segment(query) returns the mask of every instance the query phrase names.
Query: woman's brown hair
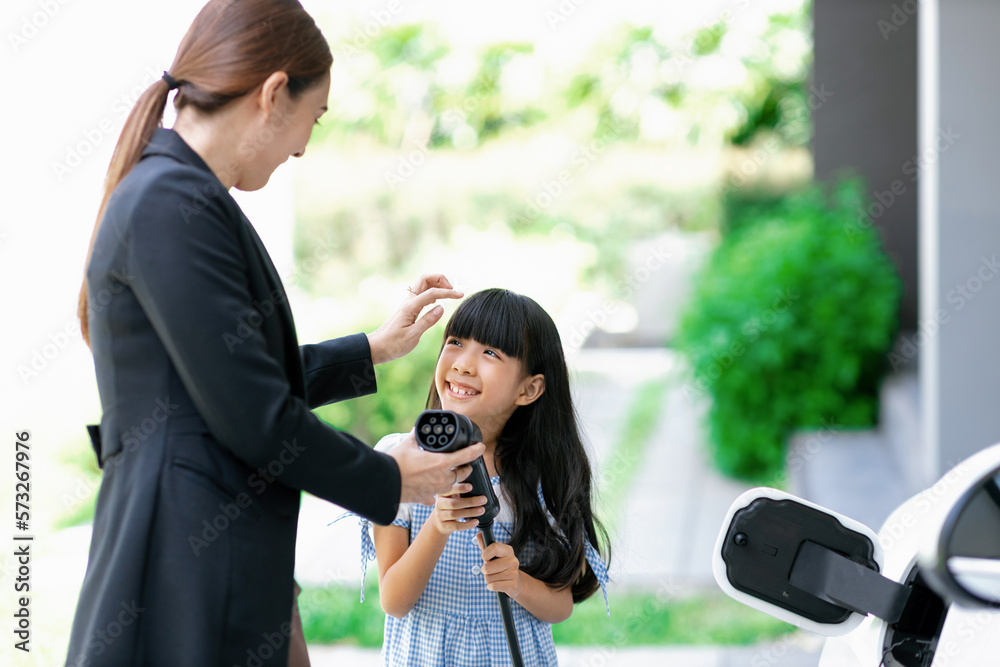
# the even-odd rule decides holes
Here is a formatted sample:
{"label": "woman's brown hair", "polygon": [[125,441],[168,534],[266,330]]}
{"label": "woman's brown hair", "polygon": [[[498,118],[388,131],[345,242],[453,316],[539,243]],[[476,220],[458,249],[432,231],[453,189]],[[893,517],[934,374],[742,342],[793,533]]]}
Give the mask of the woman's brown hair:
{"label": "woman's brown hair", "polygon": [[[168,74],[178,85],[174,105],[177,110],[189,105],[208,113],[221,109],[231,102],[253,92],[274,72],[282,71],[289,75],[288,88],[293,100],[329,73],[333,58],[328,44],[312,18],[297,0],[210,0],[197,15],[180,45]],[[79,295],[78,312],[83,337],[89,346],[89,331],[86,268],[89,264],[95,240],[111,194],[139,161],[155,130],[161,123],[170,88],[166,80],[160,79],[149,87],[138,99],[132,109],[113,152],[104,185],[103,196],[88,249],[83,284]]]}

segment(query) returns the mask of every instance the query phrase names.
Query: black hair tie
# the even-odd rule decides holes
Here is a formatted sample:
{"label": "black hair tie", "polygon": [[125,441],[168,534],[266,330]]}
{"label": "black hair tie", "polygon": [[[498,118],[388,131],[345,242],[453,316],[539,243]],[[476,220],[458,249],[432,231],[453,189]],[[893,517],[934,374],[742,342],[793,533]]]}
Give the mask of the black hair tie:
{"label": "black hair tie", "polygon": [[179,82],[174,79],[167,71],[163,71],[162,79],[168,84],[168,91],[179,88]]}

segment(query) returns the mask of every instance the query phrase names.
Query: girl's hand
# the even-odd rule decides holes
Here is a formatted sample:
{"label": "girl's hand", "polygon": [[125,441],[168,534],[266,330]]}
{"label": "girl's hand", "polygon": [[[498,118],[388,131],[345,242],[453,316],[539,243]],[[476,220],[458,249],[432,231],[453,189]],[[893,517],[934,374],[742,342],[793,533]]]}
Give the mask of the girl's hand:
{"label": "girl's hand", "polygon": [[408,288],[410,293],[399,309],[374,332],[368,335],[373,364],[379,364],[394,360],[407,354],[415,348],[422,334],[441,319],[444,311],[440,305],[436,305],[420,318],[421,310],[441,299],[455,299],[463,297],[465,293],[454,289],[446,277],[440,274],[425,274],[420,277],[415,285]]}
{"label": "girl's hand", "polygon": [[489,590],[506,593],[511,599],[515,599],[521,593],[522,583],[518,560],[509,544],[494,542],[486,548],[482,532],[477,539],[485,564],[480,568]]}
{"label": "girl's hand", "polygon": [[[478,526],[478,520],[474,518],[482,514],[487,500],[485,496],[477,496],[469,498],[462,498],[459,494],[468,492],[472,490],[472,484],[462,482],[454,485],[449,494],[435,495],[435,507],[431,514],[431,520],[435,528],[443,535],[448,535],[453,532],[470,529]],[[469,519],[463,522],[457,519]]]}

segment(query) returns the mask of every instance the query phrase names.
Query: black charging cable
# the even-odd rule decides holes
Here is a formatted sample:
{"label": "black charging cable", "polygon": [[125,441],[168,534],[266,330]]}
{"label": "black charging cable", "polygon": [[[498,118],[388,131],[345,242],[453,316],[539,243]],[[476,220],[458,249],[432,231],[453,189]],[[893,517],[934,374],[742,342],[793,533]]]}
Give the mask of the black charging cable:
{"label": "black charging cable", "polygon": [[[505,632],[513,663],[517,667],[523,667],[523,661],[515,628],[511,609],[509,596],[501,591],[497,591],[497,597],[500,608]],[[480,530],[483,535],[485,545],[488,546],[495,541],[492,532],[492,523],[479,525]]]}
{"label": "black charging cable", "polygon": [[[426,410],[418,417],[415,430],[418,444],[423,449],[434,452],[449,452],[456,451],[482,440],[481,430],[466,416],[451,411],[437,410]],[[459,494],[463,497],[485,496],[487,500],[483,514],[477,518],[486,547],[495,542],[492,530],[493,521],[499,512],[499,504],[490,481],[483,458],[481,456],[471,463],[472,472],[465,482],[472,484],[472,491]],[[514,667],[524,667],[513,618],[509,598],[504,592],[496,591],[505,632]]]}

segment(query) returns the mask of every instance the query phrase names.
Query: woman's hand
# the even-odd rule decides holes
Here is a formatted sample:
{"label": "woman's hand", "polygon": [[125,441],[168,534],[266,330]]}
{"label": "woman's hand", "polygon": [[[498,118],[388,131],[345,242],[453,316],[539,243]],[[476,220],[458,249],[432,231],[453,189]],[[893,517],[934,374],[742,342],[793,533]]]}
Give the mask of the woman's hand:
{"label": "woman's hand", "polygon": [[399,469],[401,480],[400,503],[415,502],[426,505],[435,505],[435,495],[441,493],[450,493],[459,481],[468,478],[472,470],[470,463],[484,453],[486,447],[481,443],[476,443],[454,452],[442,453],[423,451],[417,444],[415,434],[412,429],[401,441],[386,452],[390,456],[395,459]]}
{"label": "woman's hand", "polygon": [[378,364],[387,362],[406,355],[415,348],[422,334],[441,319],[444,311],[442,306],[436,305],[420,318],[421,310],[443,298],[460,298],[464,296],[463,292],[455,290],[446,277],[440,274],[425,274],[420,277],[416,285],[410,287],[410,294],[396,312],[368,337],[373,363]]}
{"label": "woman's hand", "polygon": [[506,593],[511,599],[515,599],[521,594],[522,588],[521,572],[519,568],[519,563],[511,545],[499,542],[494,542],[486,548],[482,532],[476,536],[485,564],[480,568],[489,590]]}
{"label": "woman's hand", "polygon": [[[454,485],[449,493],[436,496],[435,506],[430,518],[433,525],[441,534],[448,535],[453,532],[475,528],[478,524],[478,517],[484,513],[484,506],[487,500],[485,496],[476,496],[468,498],[463,498],[458,495],[472,490],[472,485],[464,482]],[[468,519],[460,522],[459,519]]]}

